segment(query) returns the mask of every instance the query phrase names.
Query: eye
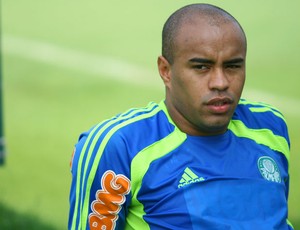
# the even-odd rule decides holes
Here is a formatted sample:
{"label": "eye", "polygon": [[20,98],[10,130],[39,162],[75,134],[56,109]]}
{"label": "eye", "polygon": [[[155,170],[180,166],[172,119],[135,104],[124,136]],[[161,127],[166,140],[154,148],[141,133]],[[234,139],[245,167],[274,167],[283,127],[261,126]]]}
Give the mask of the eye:
{"label": "eye", "polygon": [[193,66],[194,69],[201,70],[205,70],[210,68],[206,65],[199,65],[201,64]]}
{"label": "eye", "polygon": [[241,65],[237,64],[230,64],[232,65],[227,65],[226,68],[231,69],[236,69],[241,68]]}

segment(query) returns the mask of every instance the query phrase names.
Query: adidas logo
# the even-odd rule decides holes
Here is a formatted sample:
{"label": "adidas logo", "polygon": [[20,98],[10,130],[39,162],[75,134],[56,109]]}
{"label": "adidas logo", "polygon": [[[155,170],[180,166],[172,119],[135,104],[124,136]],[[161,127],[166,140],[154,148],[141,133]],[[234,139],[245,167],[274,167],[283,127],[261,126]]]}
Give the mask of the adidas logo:
{"label": "adidas logo", "polygon": [[202,177],[199,178],[192,170],[187,167],[184,171],[184,172],[180,181],[179,180],[178,188],[180,188],[193,183],[204,181],[205,179]]}

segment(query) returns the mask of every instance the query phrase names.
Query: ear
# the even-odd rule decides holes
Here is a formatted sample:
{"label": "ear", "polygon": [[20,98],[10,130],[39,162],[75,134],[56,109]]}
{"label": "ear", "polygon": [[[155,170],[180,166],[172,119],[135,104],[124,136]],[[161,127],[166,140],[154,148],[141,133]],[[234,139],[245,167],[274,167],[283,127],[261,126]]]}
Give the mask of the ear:
{"label": "ear", "polygon": [[159,56],[157,62],[159,73],[163,81],[166,86],[170,83],[171,77],[171,66],[168,61],[167,59],[162,56]]}

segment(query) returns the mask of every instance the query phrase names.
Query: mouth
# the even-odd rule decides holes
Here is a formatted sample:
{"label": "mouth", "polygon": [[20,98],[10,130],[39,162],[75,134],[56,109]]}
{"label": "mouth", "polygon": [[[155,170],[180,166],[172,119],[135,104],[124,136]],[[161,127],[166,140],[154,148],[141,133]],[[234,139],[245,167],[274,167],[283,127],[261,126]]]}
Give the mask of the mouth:
{"label": "mouth", "polygon": [[233,100],[231,98],[227,97],[217,97],[209,100],[206,104],[210,112],[214,114],[223,114],[227,113],[230,109],[232,104],[233,104]]}

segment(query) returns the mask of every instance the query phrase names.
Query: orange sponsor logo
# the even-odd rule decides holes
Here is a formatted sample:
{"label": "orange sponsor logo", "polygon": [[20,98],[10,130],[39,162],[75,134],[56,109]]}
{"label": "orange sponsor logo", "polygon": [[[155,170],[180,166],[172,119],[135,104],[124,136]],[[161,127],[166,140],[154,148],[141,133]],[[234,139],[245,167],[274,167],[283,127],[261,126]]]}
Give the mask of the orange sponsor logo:
{"label": "orange sponsor logo", "polygon": [[89,216],[89,224],[91,230],[111,230],[115,229],[116,222],[118,218],[118,214],[122,208],[121,206],[126,200],[125,196],[129,193],[131,188],[130,181],[127,177],[121,174],[116,175],[113,171],[109,170],[104,173],[101,180],[102,189],[97,191],[96,196],[96,200],[92,202],[91,207],[93,212]]}

